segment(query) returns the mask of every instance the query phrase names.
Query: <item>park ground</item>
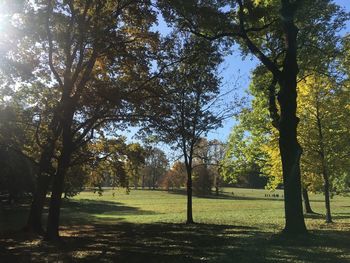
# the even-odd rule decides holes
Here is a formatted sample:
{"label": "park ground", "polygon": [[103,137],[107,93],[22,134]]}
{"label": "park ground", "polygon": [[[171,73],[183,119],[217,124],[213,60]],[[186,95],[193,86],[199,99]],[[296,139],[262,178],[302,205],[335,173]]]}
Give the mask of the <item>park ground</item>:
{"label": "park ground", "polygon": [[184,225],[186,212],[186,197],[183,191],[171,192],[156,190],[133,190],[127,195],[124,190],[105,190],[102,196],[92,192],[86,191],[63,203],[61,229],[62,242],[51,244],[35,236],[18,231],[24,225],[28,211],[28,204],[12,205],[1,204],[0,217],[0,263],[38,262],[123,262],[127,263],[140,262],[148,263],[153,262],[263,262],[350,262],[350,197],[335,196],[332,200],[333,224],[326,224],[324,218],[324,204],[322,195],[311,195],[311,203],[313,210],[320,214],[306,215],[306,222],[309,232],[308,236],[289,239],[280,234],[284,221],[284,210],[281,190],[271,193],[265,190],[225,188],[221,196],[195,197],[193,205],[195,225]]}

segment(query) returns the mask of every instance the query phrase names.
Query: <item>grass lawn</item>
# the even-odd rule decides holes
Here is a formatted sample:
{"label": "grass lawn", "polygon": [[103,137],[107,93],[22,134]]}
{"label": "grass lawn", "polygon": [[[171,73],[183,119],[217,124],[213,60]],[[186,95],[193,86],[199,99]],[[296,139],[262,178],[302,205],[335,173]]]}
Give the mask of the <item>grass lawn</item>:
{"label": "grass lawn", "polygon": [[220,197],[194,198],[193,204],[194,220],[199,224],[193,225],[185,225],[186,205],[186,195],[181,191],[170,193],[165,191],[133,190],[128,195],[122,190],[106,190],[101,197],[91,192],[84,192],[72,199],[64,202],[62,213],[62,222],[61,233],[63,242],[58,244],[48,243],[35,236],[30,236],[16,230],[24,225],[29,205],[0,206],[0,262],[163,262],[350,262],[350,197],[335,196],[331,201],[334,224],[325,224],[324,219],[324,204],[322,195],[311,195],[311,204],[314,211],[320,215],[306,215],[306,221],[310,234],[305,237],[289,240],[278,234],[283,228],[284,216],[282,192],[276,191],[279,197],[264,197],[270,192],[262,190],[226,188]]}

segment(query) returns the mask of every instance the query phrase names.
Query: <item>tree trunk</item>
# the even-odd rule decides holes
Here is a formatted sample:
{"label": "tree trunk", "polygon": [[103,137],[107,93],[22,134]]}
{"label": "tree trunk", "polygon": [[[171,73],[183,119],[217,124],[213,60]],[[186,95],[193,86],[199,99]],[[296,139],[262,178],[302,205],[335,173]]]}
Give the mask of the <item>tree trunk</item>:
{"label": "tree trunk", "polygon": [[42,225],[42,216],[46,198],[51,180],[52,167],[51,160],[53,153],[54,145],[52,141],[44,151],[41,154],[39,165],[39,170],[36,181],[36,190],[32,201],[28,218],[26,226],[24,227],[25,231],[33,232],[42,235],[44,232]]}
{"label": "tree trunk", "polygon": [[322,172],[324,180],[324,193],[325,197],[326,217],[326,223],[332,223],[332,219],[330,205],[330,191],[329,176],[326,162],[324,149],[323,140],[323,135],[320,122],[320,120],[318,117],[319,129],[320,139],[321,149],[320,154],[322,166]]}
{"label": "tree trunk", "polygon": [[304,203],[304,207],[305,213],[311,214],[315,214],[314,213],[312,209],[310,204],[308,192],[306,188],[303,188],[302,190],[302,194]]}
{"label": "tree trunk", "polygon": [[63,191],[64,189],[64,179],[70,163],[71,154],[72,150],[71,149],[71,145],[67,146],[63,146],[62,154],[58,164],[58,168],[54,178],[51,197],[48,218],[47,227],[46,240],[59,240],[59,225],[60,211]]}
{"label": "tree trunk", "polygon": [[60,211],[63,188],[64,177],[63,173],[64,172],[60,170],[63,168],[59,168],[60,171],[57,172],[54,178],[51,197],[50,201],[50,205],[48,218],[47,227],[46,239],[49,240],[58,240],[59,238],[59,223]]}
{"label": "tree trunk", "polygon": [[24,226],[25,231],[36,232],[34,233],[43,234],[44,232],[42,225],[42,216],[46,198],[51,181],[52,176],[54,172],[54,168],[52,166],[52,158],[54,154],[55,149],[55,145],[62,130],[59,124],[58,116],[61,108],[57,107],[54,111],[54,114],[49,126],[49,131],[51,134],[46,139],[46,144],[40,156],[39,167],[36,182],[36,188],[31,205],[29,214],[25,228]]}
{"label": "tree trunk", "polygon": [[294,235],[303,234],[307,232],[304,220],[303,214],[301,192],[301,184],[300,161],[302,150],[297,140],[297,127],[299,120],[296,116],[297,102],[297,76],[298,72],[297,55],[297,38],[298,28],[294,25],[295,6],[288,1],[281,0],[282,5],[281,12],[283,27],[285,38],[286,55],[283,64],[283,69],[278,81],[280,88],[278,96],[278,101],[280,106],[279,137],[279,145],[282,163],[284,190],[285,216],[285,227],[283,231],[285,234]]}
{"label": "tree trunk", "polygon": [[321,118],[320,110],[319,105],[317,100],[316,109],[316,114],[317,124],[319,139],[319,145],[320,149],[319,154],[321,160],[322,168],[322,172],[324,180],[324,193],[325,197],[326,217],[326,222],[331,224],[332,220],[330,205],[330,196],[329,191],[330,193],[329,177],[326,158],[326,152],[324,142],[323,132]]}
{"label": "tree trunk", "polygon": [[135,172],[134,179],[134,189],[137,190],[138,186],[138,178]]}
{"label": "tree trunk", "polygon": [[156,177],[155,173],[156,173],[154,170],[152,178],[152,189],[155,190],[156,188]]}
{"label": "tree trunk", "polygon": [[42,225],[42,218],[43,210],[45,203],[46,197],[51,179],[50,175],[44,174],[39,174],[37,180],[37,189],[34,195],[33,200],[31,204],[29,215],[27,220],[27,224],[25,227],[25,231],[28,231],[43,235],[44,231]]}
{"label": "tree trunk", "polygon": [[301,184],[300,165],[300,161],[301,149],[296,139],[296,135],[291,134],[291,124],[285,123],[285,128],[281,127],[280,140],[280,149],[282,161],[283,175],[284,189],[285,211],[285,224],[284,233],[294,235],[306,233],[306,228],[303,215],[301,193]]}
{"label": "tree trunk", "polygon": [[68,92],[64,98],[62,118],[61,120],[62,130],[62,147],[61,154],[58,160],[57,171],[55,175],[52,188],[52,192],[50,200],[50,204],[48,217],[46,239],[49,240],[59,240],[59,224],[60,212],[63,190],[64,192],[64,181],[66,173],[69,167],[70,163],[71,156],[74,149],[72,132],[71,130],[73,121],[74,111],[74,100],[70,97]]}
{"label": "tree trunk", "polygon": [[329,182],[329,178],[328,174],[325,169],[323,172],[324,182],[324,191],[325,197],[326,215],[326,222],[328,223],[332,223],[332,219],[330,205]]}
{"label": "tree trunk", "polygon": [[188,176],[187,181],[187,218],[186,223],[189,224],[194,224],[193,216],[192,211],[192,173],[193,172],[189,171],[187,173]]}
{"label": "tree trunk", "polygon": [[216,196],[219,196],[219,177],[218,173],[215,177],[215,192]]}

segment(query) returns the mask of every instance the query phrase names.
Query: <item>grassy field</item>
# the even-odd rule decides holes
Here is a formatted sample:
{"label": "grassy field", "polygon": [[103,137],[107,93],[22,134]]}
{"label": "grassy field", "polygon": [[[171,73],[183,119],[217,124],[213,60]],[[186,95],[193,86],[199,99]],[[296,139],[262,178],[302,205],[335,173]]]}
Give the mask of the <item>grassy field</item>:
{"label": "grassy field", "polygon": [[195,225],[185,225],[186,205],[186,197],[183,191],[174,192],[143,190],[132,190],[129,195],[122,190],[107,190],[100,196],[91,192],[84,192],[72,199],[64,202],[62,213],[62,225],[61,232],[63,242],[59,244],[50,244],[35,236],[29,236],[17,231],[25,222],[28,205],[7,206],[3,204],[0,213],[0,262],[170,262],[350,262],[350,198],[337,196],[332,199],[333,224],[324,224],[324,204],[322,195],[311,195],[311,204],[317,215],[306,215],[306,222],[311,234],[293,240],[287,239],[279,234],[283,227],[284,217],[282,192],[274,192],[280,197],[265,197],[270,192],[262,190],[226,188],[220,197],[195,197],[193,203]]}

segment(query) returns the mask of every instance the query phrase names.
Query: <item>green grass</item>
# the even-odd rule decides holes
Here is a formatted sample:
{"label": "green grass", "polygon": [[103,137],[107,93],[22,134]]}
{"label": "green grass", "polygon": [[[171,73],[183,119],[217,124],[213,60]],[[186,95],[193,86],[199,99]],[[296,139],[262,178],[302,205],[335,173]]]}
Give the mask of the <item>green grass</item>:
{"label": "green grass", "polygon": [[311,195],[311,206],[318,215],[306,215],[306,223],[311,235],[294,239],[288,239],[278,234],[282,230],[284,222],[282,191],[277,191],[279,198],[265,197],[269,192],[265,190],[259,190],[227,188],[219,197],[194,197],[193,204],[194,220],[199,224],[193,225],[185,225],[186,205],[186,197],[184,191],[171,192],[146,190],[133,190],[127,195],[124,190],[107,190],[100,196],[91,192],[84,192],[72,199],[64,202],[62,213],[62,224],[61,233],[64,243],[53,245],[43,241],[34,236],[27,236],[23,233],[13,231],[24,225],[28,206],[24,205],[11,207],[2,205],[0,223],[2,235],[0,237],[0,262],[171,262],[350,262],[350,198],[337,196],[332,199],[333,224],[326,224],[324,218],[324,204],[322,195]]}

